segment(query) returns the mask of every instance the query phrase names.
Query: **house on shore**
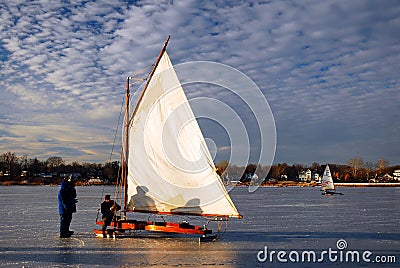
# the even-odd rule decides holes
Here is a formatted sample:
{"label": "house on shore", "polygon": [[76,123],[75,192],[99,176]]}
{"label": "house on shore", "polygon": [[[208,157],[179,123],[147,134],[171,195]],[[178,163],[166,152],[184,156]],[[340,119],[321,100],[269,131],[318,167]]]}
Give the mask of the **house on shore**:
{"label": "house on shore", "polygon": [[400,181],[400,170],[394,170],[393,175],[393,179],[399,181]]}

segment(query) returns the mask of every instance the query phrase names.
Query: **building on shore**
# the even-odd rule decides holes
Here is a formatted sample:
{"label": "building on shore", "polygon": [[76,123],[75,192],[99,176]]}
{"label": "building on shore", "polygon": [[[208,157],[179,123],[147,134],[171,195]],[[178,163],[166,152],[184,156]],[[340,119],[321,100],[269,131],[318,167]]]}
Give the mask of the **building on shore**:
{"label": "building on shore", "polygon": [[393,175],[393,179],[399,181],[400,181],[400,170],[394,170]]}
{"label": "building on shore", "polygon": [[318,173],[317,171],[312,171],[309,169],[306,170],[308,171],[300,171],[298,174],[298,180],[301,182],[310,182],[315,181],[313,182],[320,183],[321,181],[321,177]]}

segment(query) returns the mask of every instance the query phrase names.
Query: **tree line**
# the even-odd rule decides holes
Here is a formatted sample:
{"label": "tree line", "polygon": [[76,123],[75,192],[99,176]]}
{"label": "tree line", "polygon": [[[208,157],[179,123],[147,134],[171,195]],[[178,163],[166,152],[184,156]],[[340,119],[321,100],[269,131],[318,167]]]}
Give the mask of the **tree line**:
{"label": "tree line", "polygon": [[75,161],[67,164],[61,157],[56,156],[50,157],[44,161],[42,161],[36,158],[28,158],[28,155],[17,156],[14,152],[7,152],[0,155],[0,179],[7,180],[11,179],[14,180],[21,180],[39,178],[46,183],[57,182],[60,177],[71,175],[79,179],[86,180],[92,178],[99,178],[111,182],[115,182],[118,178],[119,168],[120,164],[119,161],[109,162],[103,164],[95,163],[79,163]]}
{"label": "tree line", "polygon": [[[77,163],[79,162],[66,163],[61,157],[55,156],[42,161],[35,158],[30,158],[26,155],[18,156],[14,153],[9,151],[0,155],[0,180],[12,179],[14,180],[31,178],[47,178],[47,182],[51,182],[68,174],[73,174],[83,180],[94,178],[99,178],[113,183],[117,181],[119,173],[120,161],[108,162],[103,164],[95,163]],[[274,180],[278,181],[283,180],[298,180],[300,173],[308,169],[321,175],[325,168],[325,164],[313,163],[309,166],[304,164],[296,164],[290,165],[286,163],[273,164],[272,166],[262,166],[258,164],[250,164],[246,166],[239,166],[230,164],[224,160],[216,164],[217,172],[221,177],[226,176],[239,180],[243,182],[249,181],[252,175],[256,174],[260,179],[265,181]],[[330,169],[335,181],[348,182],[367,182],[373,180],[382,180],[385,174],[393,174],[394,170],[400,170],[400,165],[393,166],[389,166],[389,161],[382,159],[375,163],[364,161],[361,157],[356,157],[349,160],[346,165],[340,164],[329,163]]]}
{"label": "tree line", "polygon": [[[248,182],[252,174],[257,174],[258,178],[263,178],[265,182],[270,180],[281,181],[288,180],[295,181],[299,181],[299,174],[308,170],[315,172],[320,175],[322,175],[327,164],[320,164],[314,161],[311,165],[299,164],[290,165],[286,163],[282,163],[274,164],[269,167],[252,164],[242,167],[231,165],[226,161],[222,161],[216,165],[218,173],[221,175],[225,173],[228,176],[236,178],[243,182]],[[400,170],[400,165],[389,166],[389,161],[382,158],[375,163],[365,161],[360,157],[355,157],[347,161],[347,164],[340,164],[328,163],[334,180],[338,182],[350,182],[393,181],[393,178],[390,178],[395,170]]]}

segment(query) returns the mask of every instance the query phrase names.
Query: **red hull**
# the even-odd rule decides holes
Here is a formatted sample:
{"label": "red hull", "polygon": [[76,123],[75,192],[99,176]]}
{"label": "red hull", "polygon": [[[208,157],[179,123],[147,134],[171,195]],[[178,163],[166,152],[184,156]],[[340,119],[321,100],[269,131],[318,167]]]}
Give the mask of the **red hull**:
{"label": "red hull", "polygon": [[[161,222],[140,221],[132,220],[120,220],[116,222],[112,222],[110,227],[108,227],[107,232],[108,234],[117,233],[123,233],[129,231],[135,231],[139,230],[156,232],[173,233],[185,234],[202,235],[208,235],[212,233],[212,231],[199,226],[191,225],[187,223]],[[102,231],[95,229],[94,233],[98,235],[102,235]],[[104,223],[100,221],[95,224],[101,225]]]}

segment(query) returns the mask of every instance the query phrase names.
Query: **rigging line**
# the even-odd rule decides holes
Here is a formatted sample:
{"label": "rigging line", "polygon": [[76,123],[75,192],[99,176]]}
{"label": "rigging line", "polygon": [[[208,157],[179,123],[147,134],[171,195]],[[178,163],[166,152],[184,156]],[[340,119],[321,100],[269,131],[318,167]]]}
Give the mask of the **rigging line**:
{"label": "rigging line", "polygon": [[121,107],[119,116],[117,126],[115,131],[113,143],[109,159],[109,162],[111,162],[112,156],[113,154],[116,141],[116,138],[118,131],[121,119],[121,117],[123,112],[124,100],[125,102],[124,97],[121,103]]}
{"label": "rigging line", "polygon": [[147,66],[141,70],[138,71],[132,74],[133,75],[129,78],[135,79],[136,80],[137,79],[136,76],[143,74],[149,69],[153,67],[155,65],[153,64],[148,66]]}
{"label": "rigging line", "polygon": [[[111,154],[110,155],[110,164],[115,144],[116,138],[118,132],[118,128],[120,125],[121,118],[124,110],[124,106],[125,98],[122,98],[121,107],[118,121],[116,130],[115,132],[113,145]],[[120,190],[117,186],[114,193],[114,199],[116,203],[118,199],[118,195],[120,192]],[[117,180],[117,185],[120,185],[120,180],[122,180],[121,175],[121,168],[118,169]]]}
{"label": "rigging line", "polygon": [[[136,97],[137,94],[139,94],[139,98],[140,100],[140,94],[142,94],[143,90],[141,91],[138,90],[142,87],[138,86],[140,87],[136,88],[138,89],[134,91],[133,96],[131,96],[131,99],[135,97]],[[133,119],[133,113],[132,116],[131,114],[128,122],[129,126],[131,126]],[[142,79],[144,80],[142,81],[147,81],[149,78],[151,73],[148,73],[146,77]],[[135,86],[140,83],[138,82],[140,81],[135,81],[137,82],[130,83]],[[139,99],[138,100],[136,104],[137,107]],[[155,65],[151,65],[152,67]],[[141,80],[140,82],[142,82]]]}
{"label": "rigging line", "polygon": [[150,73],[148,73],[146,77],[137,77],[144,74],[149,69],[153,67],[155,65],[149,65],[143,69],[134,73],[130,76],[129,75],[130,84],[128,85],[133,86],[137,86],[137,85],[142,83],[147,80]]}
{"label": "rigging line", "polygon": [[[135,85],[143,81],[147,80],[150,74],[147,75],[146,78],[138,78],[136,77],[142,74],[143,74],[149,69],[154,67],[154,63],[132,74],[131,78],[136,81],[131,84]],[[111,160],[114,152],[115,142],[116,144],[116,138],[118,131],[122,115],[123,114],[125,98],[124,97],[121,103],[121,107],[118,121],[114,137],[112,148],[110,154],[109,161],[111,164]],[[122,195],[122,190],[117,187],[114,193],[114,200],[118,200],[118,194]],[[120,180],[122,180],[122,178],[120,178],[121,174],[121,170],[119,169],[118,168],[117,185],[120,184],[121,186]],[[100,203],[102,202],[104,194],[105,189],[105,185],[103,185],[101,198]],[[99,208],[97,212],[96,221],[97,221],[99,214],[100,210]],[[133,93],[136,94],[137,92]]]}
{"label": "rigging line", "polygon": [[[151,68],[154,67],[154,64],[152,64],[141,70],[135,73],[131,76],[129,78],[130,81],[132,81],[132,82],[128,85],[136,87],[139,84],[145,81],[147,81],[150,75],[150,71],[145,78],[139,78],[133,77],[143,73],[144,75],[145,71],[146,71]],[[136,98],[137,94],[141,95],[140,94],[140,86],[135,90],[131,91],[132,95],[131,96],[131,100]],[[131,126],[133,119],[133,117],[131,117],[128,122],[129,126]],[[131,80],[135,80],[137,81],[133,81]]]}
{"label": "rigging line", "polygon": [[[123,110],[124,98],[121,99],[123,99],[121,103],[121,107],[119,116],[116,129],[114,135],[114,137],[112,147],[109,158],[110,165],[111,163],[112,157],[114,152],[115,142],[116,144],[116,139],[120,123]],[[100,197],[100,203],[101,205],[101,201],[102,202],[105,190],[105,184],[103,184],[102,191],[102,193]],[[98,216],[99,216],[100,209],[98,208],[96,217],[96,221],[98,220]],[[118,181],[118,176],[117,179]],[[118,175],[119,177],[119,174]]]}
{"label": "rigging line", "polygon": [[121,190],[122,184],[122,178],[121,174],[122,168],[121,166],[118,170],[117,179],[117,183],[116,181],[117,186],[114,193],[114,198],[115,202],[120,199],[122,202],[122,188]]}

